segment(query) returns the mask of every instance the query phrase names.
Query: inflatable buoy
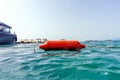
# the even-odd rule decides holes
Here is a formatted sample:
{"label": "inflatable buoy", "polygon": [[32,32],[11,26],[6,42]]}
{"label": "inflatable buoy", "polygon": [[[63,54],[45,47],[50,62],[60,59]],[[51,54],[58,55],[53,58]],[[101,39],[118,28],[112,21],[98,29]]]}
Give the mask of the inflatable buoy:
{"label": "inflatable buoy", "polygon": [[47,51],[48,50],[78,50],[86,47],[85,46],[85,45],[80,43],[79,41],[73,40],[58,40],[52,41],[54,40],[48,41],[50,40],[47,41],[43,44],[42,44],[38,47]]}

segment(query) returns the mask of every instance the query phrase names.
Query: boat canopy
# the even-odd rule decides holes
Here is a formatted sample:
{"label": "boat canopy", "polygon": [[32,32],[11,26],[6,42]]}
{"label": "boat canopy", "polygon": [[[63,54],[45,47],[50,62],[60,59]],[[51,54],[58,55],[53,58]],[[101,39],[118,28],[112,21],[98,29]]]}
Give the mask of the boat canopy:
{"label": "boat canopy", "polygon": [[1,29],[5,29],[8,28],[10,29],[13,28],[1,22],[0,23],[0,31]]}

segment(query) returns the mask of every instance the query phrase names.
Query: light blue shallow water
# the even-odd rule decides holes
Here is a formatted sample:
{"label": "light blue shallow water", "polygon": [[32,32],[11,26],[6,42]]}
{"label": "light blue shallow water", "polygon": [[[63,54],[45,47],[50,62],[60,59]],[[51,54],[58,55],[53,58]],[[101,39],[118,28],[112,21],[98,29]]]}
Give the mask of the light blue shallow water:
{"label": "light blue shallow water", "polygon": [[[87,45],[87,47],[79,52],[75,51],[64,51],[66,50],[58,51],[50,51],[44,52],[46,51],[37,48],[38,45],[36,44],[27,44],[7,45],[1,45],[0,48],[0,80],[120,80],[120,41],[92,41],[88,42],[82,42]],[[36,46],[35,51],[33,47],[33,46]]]}

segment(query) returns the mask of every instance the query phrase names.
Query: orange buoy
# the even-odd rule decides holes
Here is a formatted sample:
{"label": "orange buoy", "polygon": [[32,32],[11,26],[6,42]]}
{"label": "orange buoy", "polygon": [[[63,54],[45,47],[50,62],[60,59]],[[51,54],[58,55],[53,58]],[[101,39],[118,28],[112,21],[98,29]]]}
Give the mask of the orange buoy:
{"label": "orange buoy", "polygon": [[48,41],[50,40],[47,41],[43,44],[42,44],[38,47],[47,51],[48,50],[78,50],[86,47],[85,46],[85,45],[80,43],[79,41],[73,40],[56,40],[52,41],[54,40]]}

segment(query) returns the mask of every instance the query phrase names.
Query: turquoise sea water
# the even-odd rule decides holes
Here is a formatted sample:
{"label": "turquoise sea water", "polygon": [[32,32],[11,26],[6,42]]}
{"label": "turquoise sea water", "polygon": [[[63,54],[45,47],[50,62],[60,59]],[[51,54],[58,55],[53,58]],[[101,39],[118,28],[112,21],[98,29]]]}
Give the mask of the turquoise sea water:
{"label": "turquoise sea water", "polygon": [[84,42],[82,43],[86,44],[86,48],[81,50],[80,52],[78,51],[67,51],[63,50],[55,51],[46,51],[42,50],[37,47],[39,44],[26,44],[6,45],[1,45],[0,48],[0,80],[120,80],[120,41],[91,41],[87,42]]}

